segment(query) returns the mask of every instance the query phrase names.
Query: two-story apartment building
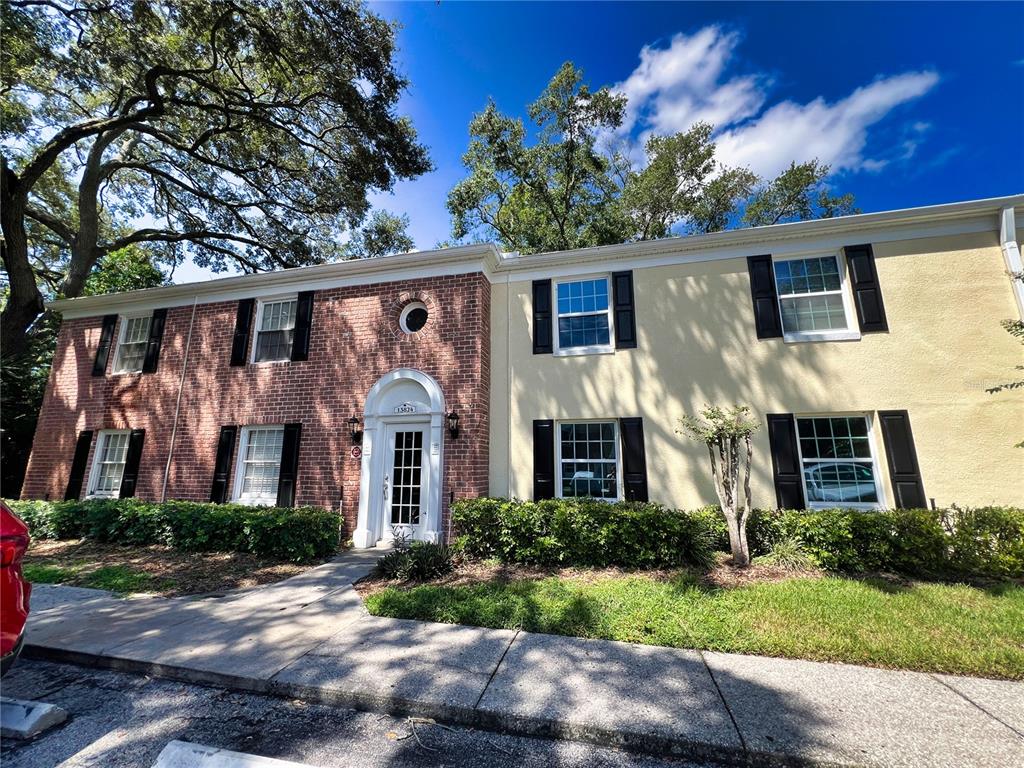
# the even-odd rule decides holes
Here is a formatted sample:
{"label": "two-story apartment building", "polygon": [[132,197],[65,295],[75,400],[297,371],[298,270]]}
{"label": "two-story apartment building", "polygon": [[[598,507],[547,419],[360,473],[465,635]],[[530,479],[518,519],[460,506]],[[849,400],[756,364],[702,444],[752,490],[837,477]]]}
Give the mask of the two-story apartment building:
{"label": "two-story apartment building", "polygon": [[692,508],[714,500],[705,448],[678,434],[679,419],[708,405],[748,404],[762,425],[754,440],[753,502],[759,506],[876,508],[938,504],[1024,504],[1024,398],[1020,390],[993,394],[985,389],[1012,378],[1023,352],[999,321],[1024,317],[1024,287],[1009,274],[1021,270],[1019,244],[1024,195],[523,257],[483,244],[55,302],[64,319],[23,493],[31,498],[127,496],[283,505],[312,504],[339,510],[357,546],[372,546],[401,524],[426,540],[445,536],[452,499],[485,494],[531,498],[586,495],[609,499],[647,499]]}

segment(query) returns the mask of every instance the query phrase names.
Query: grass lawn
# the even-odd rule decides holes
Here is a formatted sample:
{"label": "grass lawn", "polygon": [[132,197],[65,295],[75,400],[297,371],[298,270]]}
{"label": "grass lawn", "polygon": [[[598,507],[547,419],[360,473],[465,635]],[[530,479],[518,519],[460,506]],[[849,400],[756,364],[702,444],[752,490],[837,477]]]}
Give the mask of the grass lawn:
{"label": "grass lawn", "polygon": [[48,541],[39,540],[32,543],[24,558],[23,567],[25,578],[34,583],[62,584],[108,590],[121,594],[150,593],[172,596],[221,592],[279,581],[307,570],[318,563],[300,565],[268,559],[245,553],[187,553],[160,546],[124,546],[100,544],[83,540]]}
{"label": "grass lawn", "polygon": [[543,578],[506,578],[496,574],[484,581],[364,590],[368,609],[375,615],[406,618],[669,646],[827,661],[837,661],[883,667],[1024,680],[1024,586],[1007,584],[983,588],[963,585],[809,576],[767,580],[741,579],[723,587],[693,573],[637,574],[576,572]]}

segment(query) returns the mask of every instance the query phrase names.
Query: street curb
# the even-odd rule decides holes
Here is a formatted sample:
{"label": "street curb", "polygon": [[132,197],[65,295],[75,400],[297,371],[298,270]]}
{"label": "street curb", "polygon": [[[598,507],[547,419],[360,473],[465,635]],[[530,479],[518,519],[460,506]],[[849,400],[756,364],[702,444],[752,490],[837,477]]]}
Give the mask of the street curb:
{"label": "street curb", "polygon": [[849,764],[841,764],[687,739],[678,739],[654,734],[634,733],[546,718],[524,717],[477,709],[472,707],[426,702],[399,697],[281,682],[104,655],[26,644],[22,654],[26,658],[140,674],[167,679],[350,709],[391,715],[429,718],[440,722],[511,735],[577,741],[661,757],[703,759],[734,766],[783,766],[797,768],[850,768]]}

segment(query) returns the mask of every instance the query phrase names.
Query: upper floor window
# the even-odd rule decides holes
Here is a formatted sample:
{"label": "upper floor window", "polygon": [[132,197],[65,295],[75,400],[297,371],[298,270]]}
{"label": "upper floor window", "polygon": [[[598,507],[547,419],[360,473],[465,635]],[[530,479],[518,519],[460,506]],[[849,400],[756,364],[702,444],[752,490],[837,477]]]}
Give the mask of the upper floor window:
{"label": "upper floor window", "polygon": [[118,498],[126,461],[130,434],[128,430],[105,430],[100,432],[97,441],[88,496],[94,497]]}
{"label": "upper floor window", "polygon": [[854,328],[845,292],[841,264],[836,255],[818,257],[776,260],[773,267],[784,337],[789,340],[814,339],[857,338],[861,335]]}
{"label": "upper floor window", "polygon": [[242,431],[236,480],[235,499],[241,503],[274,505],[277,501],[284,439],[284,426],[260,426],[258,427],[245,427]]}
{"label": "upper floor window", "polygon": [[606,277],[593,279],[559,282],[556,287],[557,331],[555,335],[556,345],[555,352],[570,353],[604,351],[612,351],[611,311],[609,297],[609,282]]}
{"label": "upper floor window", "polygon": [[260,302],[256,327],[257,331],[253,355],[254,362],[289,360],[291,356],[296,318],[297,298],[292,297],[285,299]]}
{"label": "upper floor window", "polygon": [[122,318],[121,327],[114,367],[114,373],[122,373],[141,372],[145,360],[150,331],[151,315],[140,317],[128,317]]}
{"label": "upper floor window", "polygon": [[796,421],[806,498],[808,506],[821,508],[834,507],[862,507],[875,508],[880,506],[882,496],[867,416],[797,417]]}
{"label": "upper floor window", "polygon": [[590,497],[608,499],[618,499],[618,454],[617,425],[615,421],[560,423],[558,446],[558,495],[562,497]]}

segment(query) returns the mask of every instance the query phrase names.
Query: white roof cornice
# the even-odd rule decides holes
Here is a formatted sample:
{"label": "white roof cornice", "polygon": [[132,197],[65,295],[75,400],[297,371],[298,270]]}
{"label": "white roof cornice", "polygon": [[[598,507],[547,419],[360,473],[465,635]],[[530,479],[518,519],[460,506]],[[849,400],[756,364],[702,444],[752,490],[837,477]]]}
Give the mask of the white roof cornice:
{"label": "white roof cornice", "polygon": [[1001,213],[1008,208],[1024,208],[1024,194],[1005,197],[734,230],[698,235],[528,255],[502,254],[492,242],[369,259],[347,261],[128,292],[53,301],[47,306],[72,318],[257,297],[299,290],[313,290],[479,272],[494,281],[507,277],[524,280],[546,275],[556,277],[600,269],[640,267],[730,258],[746,255],[797,253],[867,242],[877,242],[985,231],[999,232]]}

